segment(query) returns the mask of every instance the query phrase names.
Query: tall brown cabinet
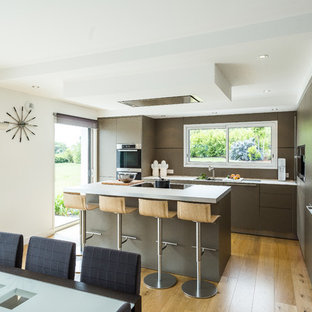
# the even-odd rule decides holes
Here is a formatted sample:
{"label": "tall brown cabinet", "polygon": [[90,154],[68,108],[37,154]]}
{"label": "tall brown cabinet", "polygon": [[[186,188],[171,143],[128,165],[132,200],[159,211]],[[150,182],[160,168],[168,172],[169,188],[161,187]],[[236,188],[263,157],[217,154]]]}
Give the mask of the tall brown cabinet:
{"label": "tall brown cabinet", "polygon": [[98,153],[98,174],[99,180],[116,179],[116,145],[120,143],[125,144],[142,144],[142,176],[150,175],[151,171],[150,166],[154,157],[154,119],[143,116],[136,116],[132,117],[104,118],[99,118]]}

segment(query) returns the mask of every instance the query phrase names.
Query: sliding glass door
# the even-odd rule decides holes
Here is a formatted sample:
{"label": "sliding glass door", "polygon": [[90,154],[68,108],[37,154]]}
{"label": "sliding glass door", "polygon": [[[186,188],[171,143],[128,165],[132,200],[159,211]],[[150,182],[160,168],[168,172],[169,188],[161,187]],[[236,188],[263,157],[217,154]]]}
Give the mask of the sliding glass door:
{"label": "sliding glass door", "polygon": [[54,148],[55,156],[55,202],[54,209],[55,214],[54,225],[56,229],[76,224],[79,219],[79,210],[68,209],[64,206],[63,197],[63,191],[65,187],[81,185],[97,181],[96,180],[95,171],[96,157],[96,129],[86,126],[72,125],[63,123],[61,118],[56,120],[55,127],[55,144]]}

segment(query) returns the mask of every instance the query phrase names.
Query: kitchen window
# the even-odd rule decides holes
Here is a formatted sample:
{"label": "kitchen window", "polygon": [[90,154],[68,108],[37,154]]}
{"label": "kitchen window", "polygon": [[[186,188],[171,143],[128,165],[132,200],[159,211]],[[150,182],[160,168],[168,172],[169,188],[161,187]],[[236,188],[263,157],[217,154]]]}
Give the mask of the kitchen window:
{"label": "kitchen window", "polygon": [[184,167],[205,167],[209,166],[218,167],[277,169],[277,121],[267,121],[265,122],[255,122],[233,123],[184,125]]}

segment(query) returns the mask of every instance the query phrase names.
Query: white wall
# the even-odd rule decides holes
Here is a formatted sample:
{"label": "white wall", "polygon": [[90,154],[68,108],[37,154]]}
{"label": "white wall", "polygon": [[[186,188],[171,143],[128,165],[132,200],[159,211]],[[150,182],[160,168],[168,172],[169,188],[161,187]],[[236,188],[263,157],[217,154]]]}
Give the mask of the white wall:
{"label": "white wall", "polygon": [[12,135],[0,129],[0,231],[4,231],[22,233],[27,241],[30,236],[35,235],[47,236],[53,233],[53,209],[54,187],[54,121],[53,112],[69,114],[83,117],[96,119],[99,114],[97,110],[90,109],[62,102],[8,90],[0,88],[0,121],[9,120],[6,115],[6,111],[13,113],[13,105],[18,109],[28,101],[32,102],[35,106],[32,115],[37,117],[35,120],[39,127],[35,130],[36,135],[31,137],[31,141],[24,140],[21,144],[17,140],[11,141]]}

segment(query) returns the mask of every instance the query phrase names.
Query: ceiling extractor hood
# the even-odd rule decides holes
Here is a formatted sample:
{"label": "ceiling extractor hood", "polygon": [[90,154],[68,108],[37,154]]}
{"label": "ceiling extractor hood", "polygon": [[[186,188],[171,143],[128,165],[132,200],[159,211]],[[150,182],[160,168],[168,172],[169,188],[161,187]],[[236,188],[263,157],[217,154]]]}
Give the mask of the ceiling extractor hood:
{"label": "ceiling extractor hood", "polygon": [[151,106],[168,105],[181,104],[185,104],[196,103],[201,102],[201,99],[193,95],[185,95],[183,96],[176,96],[170,97],[156,98],[144,99],[132,100],[120,101],[118,102],[132,107],[142,107]]}

